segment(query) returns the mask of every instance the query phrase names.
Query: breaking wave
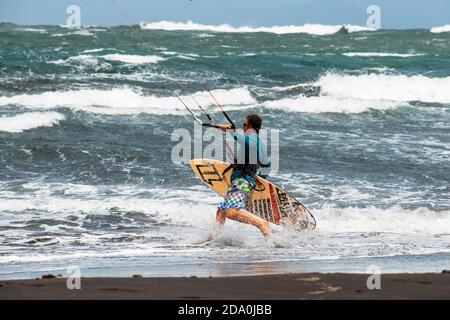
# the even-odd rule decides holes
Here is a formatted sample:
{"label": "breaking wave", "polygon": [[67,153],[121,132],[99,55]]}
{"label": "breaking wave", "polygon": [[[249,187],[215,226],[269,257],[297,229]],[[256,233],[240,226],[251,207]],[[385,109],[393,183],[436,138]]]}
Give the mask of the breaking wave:
{"label": "breaking wave", "polygon": [[348,97],[344,98],[340,98],[329,96],[308,97],[304,96],[299,96],[295,98],[287,98],[263,102],[264,107],[274,109],[278,109],[290,112],[327,113],[325,112],[344,113],[360,113],[365,112],[371,109],[385,110],[405,105],[404,103],[399,103],[394,101],[382,100],[369,100],[350,98]]}
{"label": "breaking wave", "polygon": [[162,21],[150,23],[141,22],[140,26],[142,29],[155,30],[180,31],[208,31],[217,32],[240,33],[249,33],[260,32],[280,34],[305,33],[313,35],[327,35],[336,33],[343,29],[350,33],[364,31],[376,31],[373,29],[361,26],[351,25],[333,25],[311,24],[307,24],[300,26],[291,25],[283,26],[261,27],[252,27],[248,26],[240,27],[234,27],[228,24],[214,25],[206,25],[195,23],[189,20],[186,23],[180,22]]}
{"label": "breaking wave", "polygon": [[0,118],[0,131],[10,132],[15,133],[24,132],[22,131],[40,127],[49,127],[59,123],[65,119],[64,115],[56,112],[29,112],[9,117],[5,116]]}
{"label": "breaking wave", "polygon": [[345,208],[324,208],[320,209],[315,212],[320,222],[318,228],[323,231],[338,232],[376,232],[409,233],[436,234],[450,234],[450,212],[446,211],[435,211],[425,208],[419,208],[415,210],[407,210],[400,207],[395,207],[387,209],[381,209],[373,207],[365,208],[356,208],[349,207]]}
{"label": "breaking wave", "polygon": [[21,28],[17,29],[17,30],[25,32],[29,32],[44,33],[48,33],[47,30],[40,28]]}
{"label": "breaking wave", "polygon": [[326,74],[313,84],[302,84],[285,87],[273,87],[273,91],[284,91],[304,86],[315,86],[320,89],[320,96],[309,96],[302,94],[292,97],[263,102],[263,106],[267,108],[278,109],[290,112],[299,112],[320,113],[327,112],[350,113],[362,113],[371,109],[384,110],[404,106],[410,106],[410,102],[414,101],[442,103],[450,103],[450,77],[440,78],[430,78],[423,76],[388,75],[379,74],[350,75]]}
{"label": "breaking wave", "polygon": [[439,33],[450,32],[450,24],[446,24],[448,25],[438,26],[440,27],[434,27],[430,29],[430,32],[435,33]]}
{"label": "breaking wave", "polygon": [[[91,113],[116,115],[125,114],[138,114],[142,113],[153,114],[181,114],[179,110],[183,110],[183,115],[186,113],[185,109],[176,96],[166,97],[146,96],[129,88],[117,89],[109,90],[99,90],[95,89],[87,90],[47,92],[37,94],[25,95],[17,95],[9,97],[0,97],[0,105],[18,105],[38,109],[49,109],[61,107],[68,107],[76,111],[83,111]],[[223,105],[247,105],[256,103],[247,88],[236,88],[228,90],[220,89],[211,91]],[[209,106],[215,104],[208,92],[197,92],[192,95],[203,106]],[[183,100],[195,110],[196,106],[191,96],[180,96]]]}
{"label": "breaking wave", "polygon": [[[89,55],[83,54],[75,56],[70,57],[66,59],[62,59],[47,61],[47,63],[60,65],[75,64],[73,63],[82,65],[91,66],[101,65],[98,58],[103,59],[110,61],[116,61],[125,63],[130,64],[140,64],[157,63],[166,60],[165,58],[154,55],[147,55],[145,56],[141,55],[115,54],[108,54],[100,56]],[[95,49],[90,51],[84,51],[87,52],[99,52],[105,49]]]}
{"label": "breaking wave", "polygon": [[371,100],[380,100],[403,101],[403,102],[414,101],[446,103],[450,103],[450,77],[436,78],[431,78],[420,75],[413,76],[399,75],[389,75],[371,74],[354,76],[350,75],[327,74],[319,79],[314,85],[320,86],[322,93],[336,97],[345,98],[351,97],[351,98]]}
{"label": "breaking wave", "polygon": [[116,54],[108,54],[101,57],[111,61],[118,61],[126,63],[135,64],[157,63],[161,61],[165,60],[165,58],[153,55],[146,56],[138,55]]}

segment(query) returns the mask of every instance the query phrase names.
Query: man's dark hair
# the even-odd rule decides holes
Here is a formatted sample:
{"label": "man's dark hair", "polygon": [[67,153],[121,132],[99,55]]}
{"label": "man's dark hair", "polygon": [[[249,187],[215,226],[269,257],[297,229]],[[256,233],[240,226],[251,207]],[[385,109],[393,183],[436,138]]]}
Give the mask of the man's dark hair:
{"label": "man's dark hair", "polygon": [[262,124],[262,119],[257,115],[255,114],[253,115],[249,115],[247,116],[247,120],[249,124],[250,125],[251,125],[253,129],[255,129],[258,134]]}

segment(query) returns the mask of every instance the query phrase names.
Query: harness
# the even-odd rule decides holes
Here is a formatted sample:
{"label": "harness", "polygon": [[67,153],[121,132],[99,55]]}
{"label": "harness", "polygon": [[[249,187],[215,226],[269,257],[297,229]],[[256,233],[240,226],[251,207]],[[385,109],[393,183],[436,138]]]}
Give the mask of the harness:
{"label": "harness", "polygon": [[231,164],[223,171],[223,175],[232,169],[240,171],[249,184],[254,190],[255,186],[247,180],[247,176],[256,177],[258,174],[262,165],[259,158],[259,144],[260,146],[259,135],[257,138],[257,159],[256,163],[249,163],[249,154],[250,150],[249,149],[248,136],[246,136],[244,145],[245,147],[245,163],[238,163],[236,156],[233,164]]}

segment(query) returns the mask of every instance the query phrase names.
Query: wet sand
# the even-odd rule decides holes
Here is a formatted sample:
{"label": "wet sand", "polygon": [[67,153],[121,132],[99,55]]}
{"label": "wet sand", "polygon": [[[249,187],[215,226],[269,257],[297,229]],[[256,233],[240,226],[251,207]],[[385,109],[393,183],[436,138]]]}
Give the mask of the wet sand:
{"label": "wet sand", "polygon": [[381,274],[381,289],[368,290],[367,285],[367,279],[369,275],[336,273],[331,274],[311,273],[298,274],[272,275],[255,276],[204,278],[81,278],[81,290],[68,290],[66,284],[67,280],[63,278],[30,280],[20,280],[0,281],[0,299],[151,299],[243,299],[286,300],[309,299],[450,299],[450,274],[446,273],[408,274]]}

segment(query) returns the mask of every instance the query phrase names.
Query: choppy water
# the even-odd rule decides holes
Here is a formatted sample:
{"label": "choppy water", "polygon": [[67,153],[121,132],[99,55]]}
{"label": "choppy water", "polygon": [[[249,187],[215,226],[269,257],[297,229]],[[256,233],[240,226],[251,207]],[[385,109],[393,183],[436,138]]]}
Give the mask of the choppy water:
{"label": "choppy water", "polygon": [[[24,26],[0,23],[0,278],[31,276],[42,271],[63,270],[69,265],[79,265],[89,274],[122,274],[130,270],[149,275],[196,273],[201,265],[205,273],[253,273],[316,270],[362,272],[372,262],[393,271],[440,271],[450,261],[450,32],[433,33],[428,30],[392,31],[358,31],[353,28],[330,30],[322,26],[285,32],[241,32],[253,30],[193,30],[177,31],[157,30],[161,25],[135,26],[137,33],[129,27],[92,27],[75,30],[56,26]],[[176,128],[193,129],[192,120],[173,93],[178,92],[194,109],[190,94],[220,119],[220,115],[203,87],[206,83],[238,123],[249,113],[261,113],[267,127],[281,130],[280,171],[269,179],[282,185],[311,209],[317,218],[318,230],[302,233],[285,230],[275,235],[272,242],[266,243],[257,231],[249,226],[228,222],[223,234],[215,243],[205,247],[191,246],[193,242],[203,239],[214,222],[215,205],[221,200],[195,178],[189,166],[173,164],[171,160],[171,133]],[[229,270],[222,266],[237,262],[250,266]],[[286,262],[288,267],[269,267]]]}

